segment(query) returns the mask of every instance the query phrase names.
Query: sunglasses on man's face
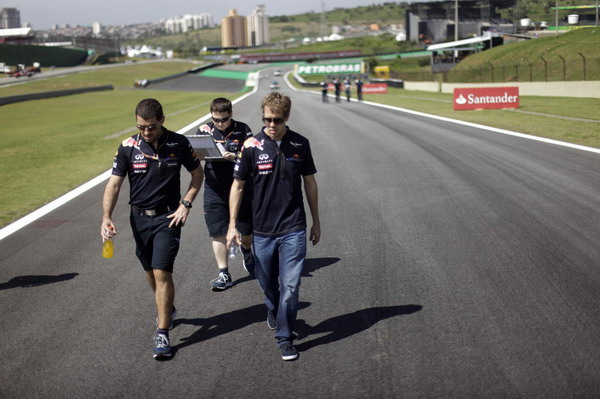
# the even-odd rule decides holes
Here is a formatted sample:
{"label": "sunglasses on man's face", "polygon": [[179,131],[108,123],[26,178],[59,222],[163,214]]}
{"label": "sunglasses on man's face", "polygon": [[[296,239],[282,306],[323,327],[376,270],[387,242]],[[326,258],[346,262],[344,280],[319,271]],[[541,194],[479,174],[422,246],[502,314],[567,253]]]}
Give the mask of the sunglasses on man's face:
{"label": "sunglasses on man's face", "polygon": [[151,132],[157,129],[159,126],[158,124],[154,124],[145,126],[141,125],[137,124],[139,125],[136,125],[137,129],[141,131],[147,131]]}
{"label": "sunglasses on man's face", "polygon": [[266,125],[269,125],[273,123],[277,125],[280,125],[284,123],[286,121],[282,118],[269,118],[263,117],[262,120]]}
{"label": "sunglasses on man's face", "polygon": [[216,123],[222,123],[227,122],[230,118],[230,116],[228,116],[224,118],[218,118],[212,117],[213,121]]}

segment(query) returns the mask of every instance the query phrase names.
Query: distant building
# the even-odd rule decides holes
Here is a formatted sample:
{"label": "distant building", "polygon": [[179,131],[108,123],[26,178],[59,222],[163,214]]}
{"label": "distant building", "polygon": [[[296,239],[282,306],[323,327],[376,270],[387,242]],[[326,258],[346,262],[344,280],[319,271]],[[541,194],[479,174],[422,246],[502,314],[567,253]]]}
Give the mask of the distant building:
{"label": "distant building", "polygon": [[260,46],[264,44],[268,44],[270,42],[269,29],[269,18],[265,11],[265,5],[258,5],[256,9],[251,14],[247,16],[247,41],[248,46]]}
{"label": "distant building", "polygon": [[[517,0],[463,0],[459,2],[449,0],[447,1],[423,2],[411,3],[406,13],[406,32],[408,40],[429,43],[443,42],[449,40],[454,40],[456,30],[459,39],[482,35],[486,31],[492,29],[509,33],[515,33],[515,27],[513,23],[503,20],[498,10],[510,8],[516,9]],[[458,4],[458,27],[456,27],[455,14],[455,4]]]}
{"label": "distant building", "polygon": [[94,22],[92,26],[92,32],[94,36],[99,36],[102,32],[102,26],[100,22]]}
{"label": "distant building", "polygon": [[221,39],[222,47],[243,47],[247,45],[247,25],[246,18],[238,15],[236,9],[230,9],[227,17],[222,18],[221,23]]}
{"label": "distant building", "polygon": [[20,11],[15,8],[0,8],[0,29],[12,29],[21,28]]}
{"label": "distant building", "polygon": [[204,14],[191,15],[189,14],[182,17],[173,17],[162,20],[167,33],[171,34],[184,33],[188,31],[214,27],[213,15],[209,13],[202,13]]}

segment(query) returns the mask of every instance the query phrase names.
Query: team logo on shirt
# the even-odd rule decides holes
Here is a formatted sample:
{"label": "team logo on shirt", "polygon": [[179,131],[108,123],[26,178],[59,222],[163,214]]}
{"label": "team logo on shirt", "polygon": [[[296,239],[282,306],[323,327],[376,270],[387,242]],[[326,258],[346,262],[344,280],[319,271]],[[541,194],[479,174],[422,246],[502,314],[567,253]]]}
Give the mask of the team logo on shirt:
{"label": "team logo on shirt", "polygon": [[261,164],[257,165],[258,169],[261,170],[266,170],[274,168],[272,163],[268,163],[266,164]]}
{"label": "team logo on shirt", "polygon": [[297,148],[302,146],[302,143],[298,143],[291,141],[290,140],[290,145],[291,145]]}
{"label": "team logo on shirt", "polygon": [[137,144],[136,140],[130,137],[131,138],[126,139],[122,142],[122,146],[125,147],[136,147],[137,145]]}
{"label": "team logo on shirt", "polygon": [[213,130],[214,129],[211,129],[209,125],[205,124],[204,124],[199,127],[199,132],[205,132],[211,134],[212,134]]}
{"label": "team logo on shirt", "polygon": [[166,163],[168,167],[175,167],[179,166],[179,162],[178,164],[179,158],[175,154],[171,153],[165,160]]}
{"label": "team logo on shirt", "polygon": [[254,137],[247,139],[244,143],[244,147],[247,148],[257,148],[260,150],[264,150],[263,148],[264,140],[260,141],[259,141],[255,138]]}

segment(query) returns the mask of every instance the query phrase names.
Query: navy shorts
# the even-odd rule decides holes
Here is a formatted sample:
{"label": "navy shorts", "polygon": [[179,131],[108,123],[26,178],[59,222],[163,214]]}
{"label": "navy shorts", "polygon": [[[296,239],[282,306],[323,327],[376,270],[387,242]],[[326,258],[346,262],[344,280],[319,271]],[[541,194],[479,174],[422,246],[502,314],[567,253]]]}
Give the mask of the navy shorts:
{"label": "navy shorts", "polygon": [[[229,227],[229,211],[228,196],[206,184],[204,187],[204,214],[205,220],[209,233],[209,237],[216,237],[226,235]],[[241,235],[251,235],[253,227],[252,220],[252,212],[251,193],[247,193],[244,189],[244,195],[240,207],[236,223],[236,227]]]}
{"label": "navy shorts", "polygon": [[181,226],[168,227],[172,220],[166,216],[171,213],[158,216],[144,216],[132,211],[130,221],[136,245],[136,255],[140,261],[145,271],[149,271],[153,269],[159,269],[172,273],[175,259],[179,249],[179,244],[181,233]]}

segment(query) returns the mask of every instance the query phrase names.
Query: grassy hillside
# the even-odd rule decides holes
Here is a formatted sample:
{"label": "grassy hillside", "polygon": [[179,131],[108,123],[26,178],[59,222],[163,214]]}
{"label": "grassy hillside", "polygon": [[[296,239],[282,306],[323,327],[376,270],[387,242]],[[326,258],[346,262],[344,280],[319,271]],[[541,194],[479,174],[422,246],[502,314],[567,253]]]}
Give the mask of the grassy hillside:
{"label": "grassy hillside", "polygon": [[491,64],[494,69],[494,81],[532,81],[584,80],[584,57],[585,59],[585,80],[600,80],[600,30],[593,28],[575,30],[556,36],[543,37],[527,41],[510,43],[487,50],[475,55],[467,57],[455,67],[448,77],[449,81],[477,81],[481,79],[485,81],[491,80]]}

